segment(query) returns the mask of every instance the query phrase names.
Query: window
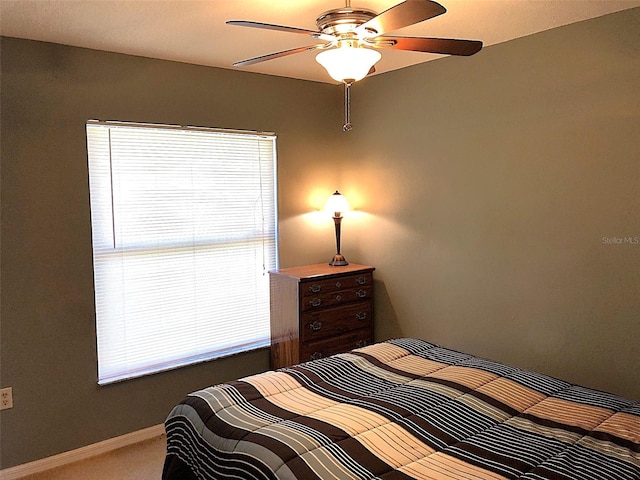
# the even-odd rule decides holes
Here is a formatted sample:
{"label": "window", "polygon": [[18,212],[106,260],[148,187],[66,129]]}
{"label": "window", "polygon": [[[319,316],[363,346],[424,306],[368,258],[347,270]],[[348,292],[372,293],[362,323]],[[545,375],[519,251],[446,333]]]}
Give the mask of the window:
{"label": "window", "polygon": [[269,293],[268,270],[277,267],[276,154],[275,135],[206,129],[91,121],[87,123],[87,134],[93,243],[98,359],[98,383],[104,384],[269,345]]}

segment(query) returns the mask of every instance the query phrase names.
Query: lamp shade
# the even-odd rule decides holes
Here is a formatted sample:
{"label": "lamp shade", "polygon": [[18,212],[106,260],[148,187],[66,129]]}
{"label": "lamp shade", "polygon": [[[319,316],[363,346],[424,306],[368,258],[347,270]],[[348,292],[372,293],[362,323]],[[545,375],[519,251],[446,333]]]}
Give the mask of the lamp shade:
{"label": "lamp shade", "polygon": [[323,51],[316,56],[316,61],[324,67],[332,78],[340,82],[351,82],[360,80],[366,76],[373,65],[379,61],[381,57],[380,53],[370,48],[354,47],[341,47]]}
{"label": "lamp shade", "polygon": [[341,217],[341,213],[345,212],[349,210],[349,205],[345,197],[337,191],[329,197],[325,205],[325,211],[333,213],[335,217]]}

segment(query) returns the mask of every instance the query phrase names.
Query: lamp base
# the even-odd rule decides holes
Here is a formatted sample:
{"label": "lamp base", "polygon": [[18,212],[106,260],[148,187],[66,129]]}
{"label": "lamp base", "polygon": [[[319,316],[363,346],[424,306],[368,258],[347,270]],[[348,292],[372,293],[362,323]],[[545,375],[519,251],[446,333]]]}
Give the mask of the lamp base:
{"label": "lamp base", "polygon": [[330,266],[345,266],[349,264],[346,260],[344,256],[340,254],[336,254],[329,263]]}

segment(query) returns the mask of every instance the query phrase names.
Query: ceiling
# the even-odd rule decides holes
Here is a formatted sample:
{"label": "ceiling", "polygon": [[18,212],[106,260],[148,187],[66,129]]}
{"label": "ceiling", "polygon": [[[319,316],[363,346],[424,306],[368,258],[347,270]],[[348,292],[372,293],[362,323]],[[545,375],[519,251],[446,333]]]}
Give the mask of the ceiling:
{"label": "ceiling", "polygon": [[[94,49],[223,68],[233,68],[233,62],[265,54],[313,44],[318,42],[304,35],[226,25],[226,20],[248,20],[316,30],[315,20],[322,12],[344,6],[344,0],[0,0],[0,35],[51,42]],[[485,47],[560,26],[639,6],[640,0],[439,0],[448,13],[393,33],[404,36],[423,36],[483,40]],[[306,52],[237,69],[254,72],[331,83],[335,83],[315,60],[315,52]],[[382,60],[375,66],[378,74],[435,59],[438,55],[384,49]],[[352,0],[351,5],[380,12],[400,2],[400,0]]]}

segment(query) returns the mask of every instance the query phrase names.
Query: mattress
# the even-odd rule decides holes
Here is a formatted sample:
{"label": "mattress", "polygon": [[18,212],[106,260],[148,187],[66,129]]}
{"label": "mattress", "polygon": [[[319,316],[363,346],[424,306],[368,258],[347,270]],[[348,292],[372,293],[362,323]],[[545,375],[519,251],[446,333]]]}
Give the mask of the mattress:
{"label": "mattress", "polygon": [[418,339],[395,339],[334,356],[233,381],[191,393],[175,407],[166,420],[167,454],[163,476],[164,480],[191,479],[371,479],[390,480],[425,479],[640,480],[640,402],[580,386],[551,377],[462,353]]}

